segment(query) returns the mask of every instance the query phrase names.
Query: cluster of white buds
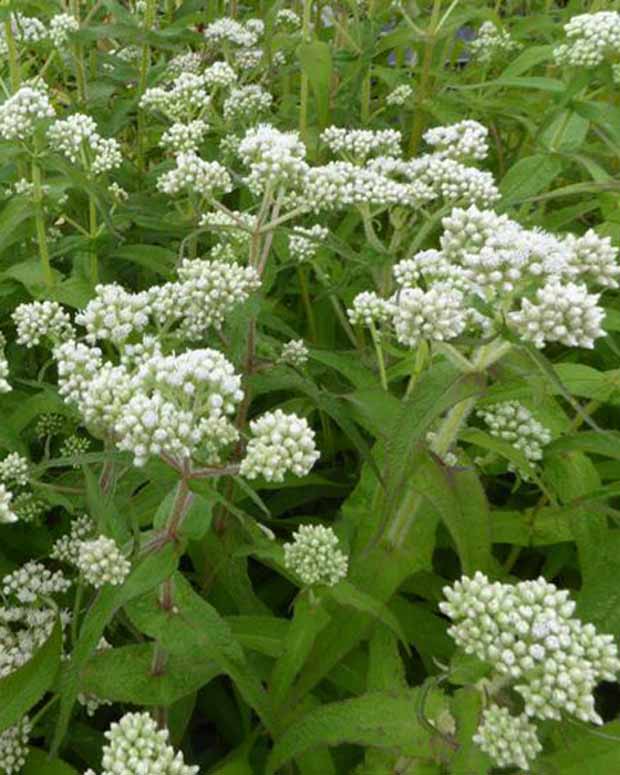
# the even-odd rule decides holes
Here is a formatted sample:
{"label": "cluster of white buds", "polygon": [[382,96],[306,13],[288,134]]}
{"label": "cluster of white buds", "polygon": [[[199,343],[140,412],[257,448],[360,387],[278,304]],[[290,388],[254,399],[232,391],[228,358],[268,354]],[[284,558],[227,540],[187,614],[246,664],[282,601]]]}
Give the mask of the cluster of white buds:
{"label": "cluster of white buds", "polygon": [[170,283],[152,288],[149,294],[151,312],[159,326],[168,326],[179,321],[179,331],[183,336],[192,340],[201,340],[211,327],[220,328],[227,317],[234,308],[247,300],[250,294],[260,288],[260,277],[254,268],[230,262],[217,260],[185,259],[178,270],[178,282]]}
{"label": "cluster of white buds", "polygon": [[17,343],[30,348],[40,345],[42,339],[49,338],[53,341],[63,341],[73,334],[70,316],[66,313],[58,302],[46,300],[20,304],[11,315],[17,330]]}
{"label": "cluster of white buds", "polygon": [[197,151],[205,136],[208,130],[208,126],[206,122],[201,119],[196,119],[188,123],[176,122],[167,129],[163,134],[160,142],[161,146],[170,150],[176,153]]}
{"label": "cluster of white buds", "polygon": [[35,433],[38,438],[43,438],[57,434],[63,428],[64,420],[61,415],[53,413],[46,413],[41,415],[40,415],[35,426]]}
{"label": "cluster of white buds", "polygon": [[414,93],[413,87],[408,84],[402,84],[390,92],[386,97],[386,105],[393,107],[401,107],[406,105],[411,99]]}
{"label": "cluster of white buds", "polygon": [[140,101],[140,108],[147,110],[157,110],[173,121],[187,122],[200,117],[208,110],[211,104],[211,98],[206,88],[206,83],[204,75],[191,72],[184,72],[175,78],[169,88],[155,87],[146,90]]}
{"label": "cluster of white buds", "polygon": [[464,120],[455,124],[431,128],[424,133],[424,140],[435,149],[433,155],[458,160],[472,159],[479,160],[486,158],[488,151],[488,129],[477,121],[471,120]]}
{"label": "cluster of white buds", "polygon": [[279,359],[280,363],[286,364],[300,368],[304,366],[307,362],[309,357],[309,351],[302,339],[298,339],[294,340],[291,340],[283,345]]}
{"label": "cluster of white buds", "polygon": [[65,119],[54,122],[50,127],[47,134],[51,147],[63,155],[74,164],[79,161],[85,169],[95,175],[102,174],[118,167],[122,162],[122,156],[119,143],[113,138],[104,138],[98,133],[95,121],[86,114],[76,113]]}
{"label": "cluster of white buds", "polygon": [[263,51],[259,48],[250,48],[248,49],[241,49],[234,52],[233,57],[235,67],[239,70],[244,71],[250,70],[257,67],[261,64],[263,57]]}
{"label": "cluster of white buds", "polygon": [[89,451],[91,444],[90,440],[88,438],[79,436],[75,434],[70,436],[64,441],[59,450],[61,457],[70,458],[78,458],[78,460],[71,465],[75,469],[79,469],[80,465],[79,458]]}
{"label": "cluster of white buds", "polygon": [[213,89],[218,88],[229,89],[237,82],[238,77],[234,69],[228,63],[219,61],[206,68],[203,73],[203,78],[206,85]]}
{"label": "cluster of white buds", "polygon": [[4,484],[0,483],[0,524],[10,524],[18,521],[18,516],[15,514],[12,503],[13,499],[13,494],[6,488]]}
{"label": "cluster of white buds", "polygon": [[261,193],[267,189],[274,190],[286,188],[295,188],[304,178],[308,168],[306,161],[306,148],[297,132],[283,132],[267,124],[262,124],[254,128],[249,129],[239,145],[238,154],[244,164],[249,167],[250,173],[245,180],[252,192]]}
{"label": "cluster of white buds", "polygon": [[617,647],[612,636],[599,634],[593,624],[584,624],[573,616],[575,605],[566,590],[560,590],[543,578],[520,582],[515,585],[492,582],[478,571],[473,578],[463,577],[452,586],[443,589],[447,601],[440,603],[440,610],[454,622],[448,631],[459,647],[489,664],[509,682],[515,682],[514,689],[523,698],[527,717],[559,720],[563,712],[584,721],[601,724],[602,720],[596,711],[593,691],[599,681],[615,681],[620,670]]}
{"label": "cluster of white buds", "polygon": [[122,584],[131,570],[131,564],[124,556],[114,540],[102,535],[95,539],[82,541],[79,546],[76,566],[84,578],[86,582],[98,589],[107,584],[115,586]]}
{"label": "cluster of white buds", "polygon": [[483,711],[482,719],[473,740],[482,750],[490,756],[499,768],[516,767],[522,770],[528,771],[531,764],[542,750],[542,745],[538,739],[536,726],[530,722],[526,714],[515,716],[511,715],[507,708],[493,704]]}
{"label": "cluster of white buds", "polygon": [[508,317],[508,324],[517,331],[523,339],[532,343],[540,349],[547,342],[559,342],[572,347],[593,348],[596,339],[605,335],[602,325],[604,310],[598,305],[599,294],[590,294],[586,286],[573,283],[561,284],[556,280],[552,280],[537,291],[535,303],[524,297],[520,310],[510,313]]}
{"label": "cluster of white buds", "polygon": [[405,346],[415,348],[421,340],[438,341],[448,341],[457,337],[465,330],[468,320],[467,312],[462,293],[450,285],[438,283],[425,291],[419,288],[405,288],[398,292],[394,299],[393,325],[398,341]]}
{"label": "cluster of white buds", "polygon": [[318,584],[333,586],[346,577],[348,569],[348,558],[339,548],[338,539],[331,527],[326,527],[322,525],[302,525],[293,534],[293,542],[284,544],[284,560],[285,566],[299,577],[304,585],[311,586]]}
{"label": "cluster of white buds", "polygon": [[47,94],[43,89],[25,85],[20,88],[17,92],[0,105],[0,138],[7,140],[18,140],[25,141],[31,137],[39,121],[53,117],[55,113]]}
{"label": "cluster of white buds", "polygon": [[77,565],[81,544],[85,541],[89,540],[94,537],[95,526],[93,521],[89,515],[84,515],[73,520],[71,524],[69,532],[57,540],[54,544],[50,553],[50,557],[55,560],[68,563],[72,565]]}
{"label": "cluster of white buds", "polygon": [[115,201],[115,204],[118,204],[127,200],[129,196],[128,192],[123,188],[114,180],[107,188],[109,193]]}
{"label": "cluster of white buds", "polygon": [[564,29],[569,42],[554,49],[554,56],[557,63],[586,67],[595,67],[609,57],[616,57],[620,52],[620,13],[611,10],[594,13],[577,15],[569,20]]}
{"label": "cluster of white buds", "polygon": [[185,72],[197,74],[202,70],[203,64],[203,57],[199,52],[189,51],[174,56],[167,64],[166,72],[173,80]]}
{"label": "cluster of white buds", "polygon": [[[44,23],[36,17],[31,17],[17,12],[15,13],[10,13],[11,31],[16,44],[21,46],[32,45],[36,45],[46,40],[48,36],[48,32]],[[9,47],[3,24],[0,30],[0,55],[7,57],[9,52]]]}
{"label": "cluster of white buds", "polygon": [[134,294],[128,292],[116,283],[96,285],[95,296],[82,311],[75,316],[75,322],[87,329],[87,342],[94,344],[97,340],[106,339],[118,345],[126,340],[131,334],[143,331],[148,322],[149,312],[148,308],[149,298],[146,292]]}
{"label": "cluster of white buds", "polygon": [[24,717],[15,725],[7,729],[0,734],[0,770],[6,775],[18,775],[26,763],[29,751],[28,746],[31,729],[30,721],[28,717]]}
{"label": "cluster of white buds", "polygon": [[513,39],[507,31],[500,28],[490,21],[486,21],[480,26],[476,38],[470,43],[468,47],[471,53],[476,60],[483,64],[488,64],[498,59],[502,59],[513,53],[521,48],[521,44]]}
{"label": "cluster of white buds", "polygon": [[290,9],[285,8],[278,11],[275,21],[275,24],[277,28],[290,32],[295,32],[301,28],[301,20],[298,14]]}
{"label": "cluster of white buds", "polygon": [[79,403],[89,384],[102,365],[102,351],[96,347],[90,347],[85,344],[70,339],[56,346],[53,350],[53,355],[57,365],[59,393],[67,403]]}
{"label": "cluster of white buds", "polygon": [[399,157],[402,152],[401,147],[402,137],[399,131],[390,129],[378,130],[347,129],[334,126],[330,126],[321,133],[320,139],[333,153],[338,154],[351,161],[363,162],[372,156]]}
{"label": "cluster of white buds", "polygon": [[233,89],[223,103],[222,110],[224,119],[231,124],[246,123],[256,123],[257,119],[269,111],[273,101],[273,96],[261,86],[256,84],[250,84]]}
{"label": "cluster of white buds", "polygon": [[465,293],[471,290],[471,286],[468,280],[464,269],[457,264],[451,263],[442,252],[434,249],[417,252],[412,258],[404,259],[396,264],[393,269],[394,278],[399,287],[415,287],[420,284],[430,285],[438,281],[449,284]]}
{"label": "cluster of white buds", "polygon": [[329,237],[329,230],[318,224],[308,228],[300,227],[296,228],[289,238],[289,250],[292,257],[301,263],[310,260],[315,257],[322,244]]}
{"label": "cluster of white buds", "polygon": [[225,167],[216,161],[209,162],[202,159],[194,152],[178,153],[175,159],[176,167],[159,177],[157,184],[158,188],[164,193],[171,195],[183,192],[208,198],[213,196],[215,192],[227,193],[232,190],[232,182],[229,174]]}
{"label": "cluster of white buds", "polygon": [[524,405],[516,401],[507,401],[481,409],[477,413],[483,420],[487,426],[491,435],[506,441],[522,452],[528,461],[532,463],[542,460],[543,455],[543,449],[551,440],[552,436],[548,429],[543,426]]}
{"label": "cluster of white buds", "polygon": [[0,394],[11,392],[12,388],[8,381],[9,373],[9,363],[4,351],[6,341],[3,334],[0,331]]}
{"label": "cluster of white buds", "polygon": [[418,174],[421,179],[435,195],[442,198],[448,202],[463,203],[477,203],[486,207],[490,206],[499,199],[500,194],[492,174],[464,164],[456,159],[444,157],[440,154],[431,154],[409,162],[409,174]]}
{"label": "cluster of white buds", "polygon": [[350,321],[353,325],[363,324],[368,327],[379,326],[388,322],[394,313],[392,301],[381,298],[374,292],[365,291],[356,295],[352,302],[352,306],[346,311]]}
{"label": "cluster of white buds", "polygon": [[70,581],[65,578],[61,571],[51,572],[39,562],[31,561],[4,577],[0,584],[2,594],[8,597],[14,597],[17,602],[22,605],[45,604],[45,599],[57,594],[61,594],[67,591],[71,585]]}
{"label": "cluster of white buds", "polygon": [[[104,706],[110,706],[113,704],[110,700],[103,699],[91,693],[80,692],[77,696],[78,702],[85,708],[86,714],[90,717],[94,716],[97,710]],[[112,646],[105,637],[102,637],[99,642],[95,651],[95,654],[110,650]]]}
{"label": "cluster of white buds", "polygon": [[75,32],[79,31],[80,26],[78,21],[73,15],[66,13],[57,14],[51,18],[49,26],[49,36],[53,44],[56,48],[61,49],[65,47],[70,35]]}
{"label": "cluster of white buds", "polygon": [[0,481],[16,485],[23,488],[28,482],[30,474],[30,465],[28,460],[17,452],[11,452],[0,463]]}
{"label": "cluster of white buds", "polygon": [[590,228],[583,236],[577,238],[573,235],[567,235],[564,240],[564,245],[572,251],[570,262],[574,268],[575,274],[605,288],[617,288],[619,284],[620,268],[617,262],[618,251],[612,246],[610,237],[600,237]]}
{"label": "cluster of white buds", "polygon": [[17,516],[18,520],[24,523],[31,523],[36,521],[46,512],[46,503],[38,499],[30,492],[22,492],[13,499],[12,506],[13,513]]}
{"label": "cluster of white buds", "polygon": [[243,24],[231,18],[220,18],[206,26],[203,33],[208,46],[214,50],[221,50],[222,46],[227,44],[243,48],[250,48],[255,46],[263,33],[264,25],[260,19],[250,19]]}
{"label": "cluster of white buds", "polygon": [[[181,751],[176,753],[169,743],[169,733],[167,729],[159,729],[155,721],[146,713],[127,713],[117,722],[113,723],[105,735],[107,742],[103,750],[101,775],[134,775],[138,773],[164,775],[197,775],[200,769],[196,766],[185,765]],[[89,769],[84,775],[95,775],[94,771]]]}
{"label": "cluster of white buds", "polygon": [[285,475],[289,471],[299,477],[306,476],[320,456],[315,445],[315,435],[305,419],[293,414],[287,414],[278,408],[274,412],[268,412],[249,423],[252,437],[248,443],[245,457],[241,463],[240,470],[241,475],[249,479],[254,479],[261,475],[268,481],[282,482]]}

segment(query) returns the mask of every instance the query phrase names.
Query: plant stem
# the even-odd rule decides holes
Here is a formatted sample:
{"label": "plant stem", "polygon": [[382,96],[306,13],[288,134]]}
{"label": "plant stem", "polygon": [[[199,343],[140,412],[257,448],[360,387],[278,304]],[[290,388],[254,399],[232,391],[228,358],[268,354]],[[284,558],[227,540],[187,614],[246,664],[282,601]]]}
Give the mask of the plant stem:
{"label": "plant stem", "polygon": [[[307,146],[308,140],[307,132],[308,126],[308,113],[309,81],[308,77],[304,69],[301,75],[300,92],[300,103],[299,126],[300,134],[303,141]],[[311,39],[311,16],[312,4],[311,0],[304,0],[303,7],[302,38],[304,43],[309,43]]]}
{"label": "plant stem", "polygon": [[[144,112],[138,105],[137,128],[137,165],[139,173],[142,174],[145,170],[144,147],[144,137],[145,129]],[[138,100],[140,100],[146,90],[147,81],[150,64],[150,45],[145,41],[142,48],[138,94]],[[157,4],[157,0],[146,0],[147,3],[144,15],[144,29],[145,33],[149,33],[154,24]]]}
{"label": "plant stem", "polygon": [[[89,224],[90,238],[94,241],[97,235],[97,213],[95,200],[93,196],[89,194]],[[91,254],[91,277],[93,285],[97,285],[99,279],[98,264],[98,259],[96,249],[93,247]]]}
{"label": "plant stem", "polygon": [[425,33],[426,40],[424,50],[420,85],[416,95],[416,104],[417,108],[414,115],[409,145],[409,152],[411,156],[415,156],[425,127],[426,117],[423,107],[430,95],[431,89],[431,75],[432,61],[435,44],[441,6],[441,0],[433,0],[433,4],[430,21]]}
{"label": "plant stem", "polygon": [[32,162],[32,181],[34,188],[34,208],[35,226],[44,283],[49,292],[54,286],[54,277],[52,272],[49,251],[46,234],[43,201],[42,173],[37,161],[36,147]]}
{"label": "plant stem", "polygon": [[14,94],[20,88],[21,76],[17,48],[12,28],[11,15],[9,15],[4,23],[5,37],[8,50],[9,69],[10,75],[11,90]]}
{"label": "plant stem", "polygon": [[377,359],[379,370],[381,385],[387,393],[389,390],[386,372],[383,352],[381,344],[380,336],[377,331],[375,325],[371,321],[370,330],[373,342]]}
{"label": "plant stem", "polygon": [[[73,51],[75,64],[76,81],[79,103],[85,105],[87,101],[87,88],[86,84],[83,45],[76,43],[73,47]],[[72,0],[71,5],[71,12],[79,24],[80,20],[80,0]]]}
{"label": "plant stem", "polygon": [[310,340],[316,344],[318,340],[318,335],[314,313],[309,293],[308,280],[304,267],[299,266],[297,270],[302,301],[306,314],[308,326],[310,334]]}

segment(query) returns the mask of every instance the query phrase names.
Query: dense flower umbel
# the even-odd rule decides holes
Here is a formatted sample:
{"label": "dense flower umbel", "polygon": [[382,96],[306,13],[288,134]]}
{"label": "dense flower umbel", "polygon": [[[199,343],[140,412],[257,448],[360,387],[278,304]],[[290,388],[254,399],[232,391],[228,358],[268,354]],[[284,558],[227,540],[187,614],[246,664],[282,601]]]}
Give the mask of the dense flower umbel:
{"label": "dense flower umbel", "polygon": [[471,159],[481,160],[487,157],[488,149],[488,129],[478,122],[473,120],[464,120],[455,124],[428,129],[423,136],[425,141],[434,148],[434,154],[440,157],[458,160]]}
{"label": "dense flower umbel", "polygon": [[63,309],[58,302],[50,301],[24,303],[18,306],[13,313],[12,317],[17,329],[17,342],[29,348],[39,345],[42,339],[49,338],[55,341],[66,339],[73,331],[69,315]]}
{"label": "dense flower umbel", "polygon": [[440,604],[440,610],[454,621],[448,632],[465,652],[491,664],[498,673],[515,682],[514,689],[524,698],[526,715],[542,719],[560,719],[563,712],[584,721],[603,723],[595,708],[593,691],[599,681],[615,681],[620,668],[617,649],[612,636],[598,634],[594,626],[573,618],[575,607],[567,591],[560,590],[542,578],[513,585],[491,581],[479,571],[473,578],[464,577],[443,591],[447,601]]}
{"label": "dense flower umbel", "polygon": [[278,188],[294,188],[303,180],[308,168],[305,158],[306,149],[297,132],[282,132],[267,124],[262,124],[248,131],[239,146],[238,154],[250,171],[246,181],[251,190],[258,194],[269,187],[272,191]]}
{"label": "dense flower umbel", "polygon": [[50,556],[53,559],[76,565],[78,561],[81,544],[85,541],[94,537],[95,527],[93,520],[87,514],[77,518],[72,521],[69,533],[61,537],[54,543]]}
{"label": "dense flower umbel", "polygon": [[72,15],[65,13],[60,13],[51,18],[49,28],[49,35],[52,42],[56,48],[63,49],[66,45],[71,34],[79,30],[80,25],[77,19]]}
{"label": "dense flower umbel", "polygon": [[30,471],[30,464],[28,460],[17,452],[13,452],[8,454],[0,463],[0,481],[9,484],[13,484],[23,488],[28,482]]}
{"label": "dense flower umbel", "polygon": [[37,125],[41,120],[51,118],[55,115],[54,110],[45,91],[29,86],[22,86],[17,92],[6,100],[0,107],[0,138],[7,140],[26,140],[31,137]]}
{"label": "dense flower umbel", "polygon": [[331,527],[327,527],[320,525],[302,525],[293,534],[293,542],[284,544],[284,559],[286,567],[298,575],[304,585],[325,584],[331,586],[337,583],[347,575],[348,565],[348,558],[338,547],[338,539]]}
{"label": "dense flower umbel", "polygon": [[459,291],[446,284],[439,284],[426,291],[416,288],[405,288],[397,294],[394,300],[394,313],[393,320],[396,337],[401,344],[413,348],[423,339],[438,341],[444,341],[456,338],[465,330],[467,323],[467,313],[463,296]]}
{"label": "dense flower umbel", "polygon": [[261,475],[268,481],[283,481],[285,473],[290,472],[300,477],[306,475],[320,456],[315,446],[315,435],[305,419],[293,414],[286,414],[278,409],[273,412],[269,412],[250,422],[252,437],[247,446],[246,455],[241,464],[240,473],[248,479],[253,479]]}
{"label": "dense flower umbel", "polygon": [[530,770],[530,765],[542,750],[542,746],[538,740],[536,726],[530,722],[526,714],[515,716],[511,715],[507,708],[492,705],[483,711],[481,724],[473,738],[474,742],[493,759],[497,767],[518,767],[523,770]]}
{"label": "dense flower umbel", "polygon": [[228,171],[218,161],[209,162],[202,159],[193,151],[179,153],[175,158],[176,167],[161,176],[157,182],[158,188],[164,193],[171,195],[182,193],[210,198],[217,192],[226,193],[232,190],[232,182]]}
{"label": "dense flower umbel", "polygon": [[595,67],[611,56],[617,56],[620,51],[620,13],[613,11],[602,11],[597,13],[576,15],[564,27],[569,42],[554,49],[554,55],[557,63],[588,67]]}
{"label": "dense flower umbel", "polygon": [[54,122],[47,132],[51,147],[63,155],[73,164],[79,163],[94,175],[102,174],[118,167],[122,162],[122,156],[120,146],[114,138],[104,138],[98,133],[95,121],[88,115],[77,113],[65,119]]}
{"label": "dense flower umbel", "polygon": [[338,154],[347,159],[362,162],[372,156],[393,156],[397,157],[401,155],[401,135],[399,131],[390,129],[382,130],[356,130],[330,126],[321,133],[321,140],[333,153]]}
{"label": "dense flower umbel", "polygon": [[106,339],[116,344],[122,343],[133,333],[142,331],[147,325],[149,318],[149,298],[147,293],[131,294],[117,284],[113,284],[97,285],[95,289],[95,296],[75,318],[76,323],[86,328],[87,332],[87,339],[91,344],[98,340]]}
{"label": "dense flower umbel", "polygon": [[[103,750],[101,775],[136,775],[140,773],[147,775],[197,775],[199,767],[184,764],[182,752],[176,753],[169,743],[169,733],[167,729],[159,729],[153,719],[146,713],[126,713],[118,723],[113,723],[105,735],[108,741]],[[96,775],[91,769],[84,775]]]}
{"label": "dense flower umbel", "polygon": [[13,509],[12,500],[13,502],[13,494],[6,488],[4,484],[0,483],[0,524],[9,524],[18,521],[18,518]]}
{"label": "dense flower umbel", "polygon": [[322,244],[329,237],[329,230],[318,224],[308,228],[297,227],[289,239],[289,250],[291,256],[301,262],[312,259],[316,255]]}
{"label": "dense flower umbel", "polygon": [[477,37],[469,44],[469,48],[475,59],[482,63],[487,64],[492,62],[497,59],[505,57],[521,48],[521,44],[514,40],[508,32],[499,28],[493,22],[487,21],[480,26]]}
{"label": "dense flower umbel", "polygon": [[551,434],[533,415],[526,407],[516,401],[510,401],[492,405],[478,411],[478,415],[483,419],[492,435],[508,442],[521,451],[530,463],[542,460],[543,449],[551,440]]}
{"label": "dense flower umbel", "polygon": [[298,339],[294,340],[291,340],[283,345],[279,360],[282,363],[289,364],[298,368],[303,366],[307,363],[309,355],[308,349],[302,339]]}
{"label": "dense flower umbel", "polygon": [[109,584],[115,586],[122,584],[131,569],[130,563],[123,555],[114,540],[105,536],[99,536],[98,538],[81,542],[78,549],[77,568],[87,582],[96,588]]}
{"label": "dense flower umbel", "polygon": [[26,762],[28,755],[28,745],[31,729],[31,725],[28,717],[25,717],[15,725],[7,729],[0,734],[0,770],[6,775],[17,775],[22,769]]}

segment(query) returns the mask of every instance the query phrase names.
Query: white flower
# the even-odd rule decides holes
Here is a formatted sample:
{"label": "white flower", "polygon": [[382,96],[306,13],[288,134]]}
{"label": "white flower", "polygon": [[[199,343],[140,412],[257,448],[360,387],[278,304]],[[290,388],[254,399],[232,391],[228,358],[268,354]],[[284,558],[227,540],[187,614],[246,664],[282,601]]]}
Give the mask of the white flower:
{"label": "white flower", "polygon": [[92,344],[99,340],[108,340],[117,345],[125,341],[131,334],[142,331],[148,323],[148,296],[146,292],[134,294],[128,292],[116,283],[104,285],[100,284],[95,287],[95,296],[80,313],[75,316],[75,322],[79,325],[84,326],[87,331],[87,341]]}
{"label": "white flower", "polygon": [[103,750],[102,763],[103,769],[101,775],[156,775],[197,775],[199,767],[186,765],[181,752],[175,753],[169,742],[169,733],[167,729],[160,729],[147,712],[142,713],[127,713],[104,734],[108,741]]}
{"label": "white flower", "polygon": [[[21,46],[28,44],[35,45],[46,40],[48,36],[48,32],[44,23],[39,18],[26,16],[18,12],[10,14],[11,27],[12,33],[16,43]],[[0,29],[0,55],[6,57],[8,54],[8,45],[4,25]]]}
{"label": "white flower", "polygon": [[97,589],[107,584],[115,586],[122,584],[129,573],[132,565],[123,555],[114,540],[105,536],[99,536],[97,539],[83,541],[79,545],[76,566],[86,581]]}
{"label": "white flower", "polygon": [[338,539],[331,527],[327,527],[320,525],[302,525],[293,534],[293,542],[284,544],[284,560],[285,566],[299,576],[304,585],[310,586],[318,584],[334,585],[347,576],[348,566],[348,558],[338,547]]}
{"label": "white flower", "polygon": [[69,533],[64,535],[55,542],[50,553],[50,558],[77,566],[81,544],[95,535],[95,524],[89,515],[84,515],[73,520],[70,527]]}
{"label": "white flower", "polygon": [[70,337],[73,333],[70,317],[58,302],[46,300],[20,304],[13,312],[12,317],[17,329],[17,343],[30,348],[40,345],[42,339],[49,337],[54,341],[61,341]]}
{"label": "white flower", "polygon": [[104,138],[98,133],[96,124],[90,116],[81,113],[77,113],[65,119],[54,122],[48,130],[48,137],[51,147],[63,155],[74,164],[80,162],[83,167],[94,175],[102,174],[118,167],[122,162],[122,156],[119,143],[114,138]]}
{"label": "white flower", "polygon": [[189,51],[188,52],[176,55],[169,62],[167,66],[167,72],[171,75],[173,79],[177,77],[184,72],[198,74],[202,68],[203,58],[199,52]]}
{"label": "white flower", "polygon": [[45,502],[38,499],[31,493],[24,492],[14,497],[12,504],[12,511],[17,517],[19,521],[26,523],[31,523],[36,521],[45,513],[47,506]]}
{"label": "white flower", "polygon": [[494,704],[484,710],[482,716],[482,721],[478,728],[473,740],[482,750],[490,756],[498,767],[516,767],[526,771],[530,769],[530,764],[542,750],[542,746],[538,740],[536,728],[529,720],[526,714],[515,716],[511,715],[507,709]]}
{"label": "white flower", "polygon": [[497,59],[504,57],[520,49],[522,45],[518,42],[513,40],[510,34],[506,31],[499,28],[492,21],[486,21],[479,28],[477,37],[469,44],[469,48],[474,58],[480,62],[486,64],[490,63]]}
{"label": "white flower", "polygon": [[329,230],[316,223],[314,226],[307,228],[297,227],[289,238],[289,248],[291,256],[301,263],[311,259],[316,255],[322,244],[329,236]]}
{"label": "white flower", "polygon": [[399,157],[401,153],[401,135],[399,131],[390,129],[382,130],[357,130],[330,126],[321,133],[320,140],[334,153],[341,155],[348,160],[362,162],[372,156]]}
{"label": "white flower", "polygon": [[462,293],[449,285],[437,283],[427,291],[417,288],[404,288],[394,298],[393,324],[398,341],[405,346],[415,348],[422,339],[433,341],[447,341],[457,337],[466,329],[468,317]]}
{"label": "white flower", "polygon": [[383,299],[374,292],[365,291],[358,294],[354,299],[351,308],[347,310],[347,314],[352,325],[363,324],[369,327],[383,324],[389,321],[392,316],[394,311],[392,303],[390,300]]}
{"label": "white flower", "polygon": [[232,87],[237,81],[237,75],[233,68],[225,62],[217,61],[204,70],[203,75],[204,81],[207,86],[213,88],[219,87],[227,89]]}
{"label": "white flower", "polygon": [[18,521],[18,516],[14,513],[12,504],[13,494],[6,488],[4,484],[0,483],[0,524],[9,524]]}
{"label": "white flower", "polygon": [[71,465],[75,469],[79,469],[80,465],[79,458],[86,453],[87,453],[91,445],[89,439],[75,435],[71,435],[64,441],[59,450],[61,457],[74,458],[78,458],[78,460]]}
{"label": "white flower", "polygon": [[565,243],[573,253],[571,261],[574,267],[576,274],[604,287],[611,288],[617,288],[619,284],[620,268],[618,264],[618,251],[612,246],[610,237],[600,237],[591,229],[579,238],[569,235],[565,238]]}
{"label": "white flower", "polygon": [[64,48],[71,33],[78,31],[80,26],[78,20],[73,16],[67,13],[57,14],[51,18],[49,28],[49,35],[55,47],[60,49]]}
{"label": "white flower", "polygon": [[251,169],[246,181],[252,191],[259,193],[268,188],[275,190],[279,188],[295,188],[304,179],[308,166],[305,160],[306,149],[297,132],[282,132],[267,124],[262,124],[247,131],[239,146],[238,153],[243,163]]}
{"label": "white flower", "polygon": [[607,58],[615,56],[620,52],[620,13],[613,11],[601,11],[597,13],[576,15],[564,27],[568,42],[554,49],[554,55],[557,63],[576,66],[591,67],[597,66]]}
{"label": "white flower", "polygon": [[59,393],[67,403],[79,403],[88,387],[89,383],[99,370],[102,364],[102,351],[98,348],[89,346],[70,340],[55,347],[52,353],[57,364]]}
{"label": "white flower", "polygon": [[413,87],[407,84],[402,84],[389,93],[386,97],[386,104],[389,106],[403,106],[410,100],[414,93]]}
{"label": "white flower", "polygon": [[232,181],[226,168],[216,161],[211,162],[205,161],[193,152],[178,153],[175,159],[176,167],[158,178],[157,185],[161,192],[171,195],[183,192],[211,198],[216,191],[227,193],[232,190]]}
{"label": "white flower", "polygon": [[250,70],[257,67],[261,64],[263,57],[263,51],[259,48],[254,48],[250,49],[240,49],[233,54],[235,66],[240,70]]}
{"label": "white flower", "polygon": [[258,28],[248,22],[244,25],[231,18],[220,18],[205,27],[203,33],[208,45],[210,49],[217,49],[221,48],[222,43],[227,43],[241,47],[251,47],[256,45],[261,34]]}
{"label": "white flower", "polygon": [[589,293],[586,286],[570,283],[563,285],[556,280],[552,280],[536,292],[536,302],[523,298],[520,311],[509,313],[508,323],[525,340],[540,348],[547,342],[559,342],[572,347],[593,348],[596,339],[605,335],[602,325],[604,310],[598,305],[599,295]]}
{"label": "white flower", "polygon": [[275,21],[276,27],[281,28],[289,32],[294,32],[300,29],[301,25],[301,20],[297,13],[290,9],[285,8],[278,11]]}
{"label": "white flower", "polygon": [[449,158],[457,160],[471,159],[482,160],[488,155],[488,131],[486,127],[474,120],[464,120],[455,124],[428,129],[423,136],[425,141],[434,148],[434,154],[443,158]]}
{"label": "white flower", "polygon": [[302,368],[308,361],[309,353],[305,343],[300,339],[291,340],[282,346],[279,362]]}
{"label": "white flower", "polygon": [[320,456],[315,446],[315,435],[305,419],[293,414],[286,414],[279,409],[269,412],[250,422],[252,437],[247,446],[246,455],[241,464],[240,474],[250,480],[262,476],[268,481],[283,482],[285,473],[290,472],[300,477],[307,475]]}
{"label": "white flower", "polygon": [[488,427],[490,434],[508,442],[523,453],[527,460],[533,463],[541,460],[543,456],[543,449],[551,440],[551,433],[541,423],[537,421],[529,410],[517,401],[507,401],[479,410],[477,414],[482,418]]}
{"label": "white flower", "polygon": [[3,595],[15,598],[18,603],[23,605],[40,604],[44,603],[45,599],[56,594],[61,594],[67,591],[71,585],[70,581],[65,578],[60,570],[53,573],[40,563],[30,561],[3,578],[0,585]]}
{"label": "white flower", "polygon": [[10,727],[0,734],[0,770],[7,775],[16,775],[21,771],[25,764],[27,759],[29,750],[28,746],[31,729],[31,725],[28,717],[24,717],[15,725]]}
{"label": "white flower", "polygon": [[203,114],[210,108],[211,98],[207,91],[205,75],[192,72],[182,72],[174,80],[170,88],[155,87],[147,89],[140,100],[140,107],[149,110],[158,110],[172,120],[185,123],[197,118],[202,118]]}
{"label": "white flower", "polygon": [[28,460],[17,452],[11,452],[0,463],[0,481],[7,483],[11,483],[23,487],[28,483],[30,472],[30,464]]}
{"label": "white flower", "polygon": [[29,86],[22,86],[17,92],[6,100],[0,107],[0,137],[5,140],[26,140],[32,135],[38,122],[44,119],[51,118],[55,115],[54,110],[45,91]]}
{"label": "white flower", "polygon": [[269,110],[273,101],[272,95],[259,85],[251,84],[232,89],[223,104],[223,118],[232,124],[243,122],[255,123],[258,118]]}

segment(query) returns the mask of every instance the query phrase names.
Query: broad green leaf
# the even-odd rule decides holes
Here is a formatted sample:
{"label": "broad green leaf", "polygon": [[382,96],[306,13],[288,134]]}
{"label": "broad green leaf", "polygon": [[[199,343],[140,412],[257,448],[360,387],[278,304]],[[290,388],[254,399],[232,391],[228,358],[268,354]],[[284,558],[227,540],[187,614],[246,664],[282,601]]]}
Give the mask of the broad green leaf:
{"label": "broad green leaf", "polygon": [[545,190],[549,186],[562,170],[562,162],[559,158],[551,156],[545,153],[532,155],[522,159],[512,166],[501,181],[499,187],[502,194],[502,204],[506,206],[526,199]]}
{"label": "broad green leaf", "polygon": [[616,721],[600,727],[591,727],[577,724],[570,727],[570,733],[562,736],[556,752],[540,756],[533,768],[534,775],[587,775],[610,775],[620,770],[620,722]]}
{"label": "broad green leaf", "polygon": [[78,775],[78,771],[62,760],[55,758],[50,758],[46,752],[36,748],[30,748],[25,766],[20,772],[20,775]]}
{"label": "broad green leaf", "polygon": [[494,767],[491,759],[473,742],[473,738],[478,728],[482,711],[482,695],[477,689],[469,688],[458,689],[455,694],[450,705],[450,710],[456,724],[456,737],[459,744],[459,748],[450,761],[449,768],[451,775],[485,775]]}
{"label": "broad green leaf", "polygon": [[60,664],[62,641],[62,629],[59,621],[57,621],[49,638],[30,660],[16,670],[0,680],[0,733],[19,721],[46,693],[53,685]]}
{"label": "broad green leaf", "polygon": [[325,128],[329,121],[329,104],[330,84],[332,69],[332,62],[330,48],[325,42],[317,40],[310,43],[303,43],[298,47],[297,52],[302,71],[307,76],[315,98],[319,128]]}

